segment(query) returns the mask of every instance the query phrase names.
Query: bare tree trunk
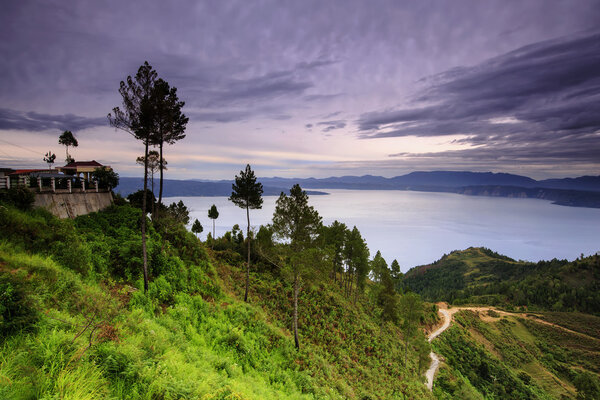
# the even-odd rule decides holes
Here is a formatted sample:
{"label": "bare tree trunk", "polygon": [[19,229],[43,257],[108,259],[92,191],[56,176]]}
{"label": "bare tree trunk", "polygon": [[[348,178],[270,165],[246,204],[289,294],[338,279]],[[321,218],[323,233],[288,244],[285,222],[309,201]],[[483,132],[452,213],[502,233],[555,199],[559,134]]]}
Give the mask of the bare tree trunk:
{"label": "bare tree trunk", "polygon": [[143,262],[144,288],[144,292],[147,293],[148,289],[148,278],[147,257],[146,234],[146,226],[147,194],[148,167],[148,151],[149,143],[148,145],[148,138],[145,142],[144,173],[144,187],[142,203],[142,219],[141,224],[142,240]]}
{"label": "bare tree trunk", "polygon": [[[154,176],[154,170],[151,170],[151,190],[154,197],[154,179],[153,174]],[[154,220],[156,216],[155,203],[153,202],[151,211],[153,220]]]}
{"label": "bare tree trunk", "polygon": [[298,330],[298,298],[299,288],[298,275],[296,271],[294,274],[294,289],[293,287],[294,295],[294,299],[293,320],[293,324],[294,336],[295,346],[299,351],[300,345],[299,347]]}
{"label": "bare tree trunk", "polygon": [[246,283],[244,300],[246,303],[248,298],[249,282],[250,260],[250,233],[249,235],[250,229],[249,210],[248,199],[246,203],[247,217],[247,240],[248,244],[247,251],[247,264],[246,279]]}
{"label": "bare tree trunk", "polygon": [[[159,146],[160,151],[159,158],[160,179],[159,197],[158,202],[159,208],[162,203],[163,187],[163,172],[164,168],[163,163],[163,142],[161,139]],[[162,139],[162,134],[161,137]]]}

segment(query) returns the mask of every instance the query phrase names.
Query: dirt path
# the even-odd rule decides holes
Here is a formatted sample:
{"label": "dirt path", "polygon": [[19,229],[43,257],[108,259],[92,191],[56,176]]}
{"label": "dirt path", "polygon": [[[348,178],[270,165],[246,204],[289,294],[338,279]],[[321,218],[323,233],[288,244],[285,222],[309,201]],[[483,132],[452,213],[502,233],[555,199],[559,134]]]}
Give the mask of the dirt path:
{"label": "dirt path", "polygon": [[[485,322],[492,322],[496,321],[502,316],[512,316],[520,318],[532,320],[538,323],[554,327],[571,333],[589,338],[595,340],[599,340],[583,333],[574,331],[562,326],[544,320],[530,314],[515,313],[499,310],[493,307],[454,307],[449,309],[447,303],[437,303],[439,308],[439,312],[442,317],[443,321],[442,325],[428,336],[429,343],[447,329],[450,325],[454,314],[464,310],[478,312],[481,320]],[[440,362],[439,357],[436,353],[430,352],[431,363],[429,368],[426,372],[427,386],[429,390],[432,390],[433,382],[436,373],[439,367]],[[487,314],[491,310],[500,316],[494,317]]]}
{"label": "dirt path", "polygon": [[[439,312],[443,318],[443,322],[442,326],[433,332],[429,335],[428,339],[429,343],[447,329],[450,325],[452,317],[450,312],[446,309],[439,308]],[[430,391],[432,390],[433,382],[435,374],[439,367],[439,357],[433,351],[429,355],[432,361],[429,368],[426,373],[427,382],[427,386]]]}

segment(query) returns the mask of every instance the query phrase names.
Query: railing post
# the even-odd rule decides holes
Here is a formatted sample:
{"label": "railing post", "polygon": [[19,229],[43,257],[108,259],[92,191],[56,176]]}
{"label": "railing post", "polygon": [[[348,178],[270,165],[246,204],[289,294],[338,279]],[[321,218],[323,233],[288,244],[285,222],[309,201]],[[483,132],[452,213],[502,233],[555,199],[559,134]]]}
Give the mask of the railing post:
{"label": "railing post", "polygon": [[52,176],[51,181],[52,192],[55,192],[56,191],[55,178],[53,177]]}
{"label": "railing post", "polygon": [[99,190],[99,185],[97,179],[95,182],[95,189],[97,193]]}
{"label": "railing post", "polygon": [[9,189],[10,189],[10,176],[7,176],[6,179],[6,188]]}
{"label": "railing post", "polygon": [[70,177],[67,182],[69,193],[72,193],[72,183]]}
{"label": "railing post", "polygon": [[84,192],[85,194],[86,190],[86,186],[85,188],[86,182],[86,180],[84,179],[81,180],[82,188],[82,192]]}
{"label": "railing post", "polygon": [[42,192],[42,180],[41,176],[38,176],[38,181],[39,191]]}

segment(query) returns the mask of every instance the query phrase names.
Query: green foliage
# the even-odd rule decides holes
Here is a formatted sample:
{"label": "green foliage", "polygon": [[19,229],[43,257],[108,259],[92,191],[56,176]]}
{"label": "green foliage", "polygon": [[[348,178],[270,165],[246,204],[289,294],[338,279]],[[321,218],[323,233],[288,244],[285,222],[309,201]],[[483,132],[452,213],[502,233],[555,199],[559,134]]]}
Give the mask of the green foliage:
{"label": "green foliage", "polygon": [[544,320],[561,326],[574,331],[582,333],[600,340],[600,317],[592,315],[575,312],[543,312],[534,314],[538,317]]}
{"label": "green foliage", "polygon": [[[455,315],[455,323],[434,342],[434,347],[445,359],[448,364],[445,368],[449,379],[458,381],[465,380],[487,398],[530,398],[534,399],[567,398],[575,398],[575,387],[579,398],[587,390],[594,393],[599,361],[597,356],[598,340],[557,326],[540,323],[530,318],[502,317],[492,321],[485,315],[485,322],[474,312],[465,311]],[[457,391],[442,378],[436,380],[434,392],[438,398],[447,398]],[[570,323],[576,326],[577,316],[572,316]],[[583,325],[587,319],[584,315],[578,322]]]}
{"label": "green foliage", "polygon": [[75,231],[71,220],[60,220],[44,209],[38,208],[29,212],[25,212],[11,207],[0,207],[0,230],[3,234],[3,239],[25,250],[51,256],[58,262],[65,266],[81,273],[86,274],[90,272],[92,255],[89,249]]}
{"label": "green foliage", "polygon": [[195,219],[191,229],[193,233],[198,234],[202,233],[203,231],[203,227],[201,223],[196,219]]}
{"label": "green foliage", "polygon": [[[452,326],[441,337],[436,340],[434,346],[444,357],[449,366],[456,370],[463,376],[480,392],[485,394],[486,398],[503,399],[538,398],[530,385],[525,384],[522,380],[517,378],[510,368],[501,361],[493,357],[482,346],[478,344],[464,331],[458,327]],[[456,393],[455,389],[449,389]]]}
{"label": "green foliage", "polygon": [[189,223],[190,218],[188,209],[185,205],[181,199],[179,202],[175,203],[174,202],[169,205],[167,209],[167,213],[178,223],[185,225]]}
{"label": "green foliage", "polygon": [[58,143],[67,147],[68,149],[68,146],[76,147],[78,146],[78,142],[74,136],[72,132],[67,130],[62,133],[59,137],[59,139]]}
{"label": "green foliage", "polygon": [[263,201],[262,197],[263,189],[262,185],[257,179],[248,163],[244,171],[240,171],[240,175],[235,175],[235,181],[232,185],[232,193],[229,199],[231,201],[240,208],[251,209],[261,209]]}
{"label": "green foliage", "polygon": [[562,260],[541,261],[537,263],[515,261],[484,248],[471,248],[464,251],[457,251],[443,257],[431,265],[414,268],[406,274],[403,280],[404,286],[420,294],[428,301],[446,301],[456,304],[466,304],[470,303],[558,311],[576,311],[597,314],[600,309],[600,256],[596,255],[569,262]]}
{"label": "green foliage", "polygon": [[577,399],[588,400],[596,399],[600,398],[600,381],[598,377],[586,371],[584,371],[577,374],[576,378],[574,380],[574,384],[577,390]]}
{"label": "green foliage", "polygon": [[104,187],[111,189],[117,187],[119,182],[119,175],[111,168],[104,166],[97,168],[93,171],[92,176],[94,180],[98,181],[99,186]]}
{"label": "green foliage", "polygon": [[76,138],[74,136],[72,132],[67,130],[62,133],[59,137],[58,143],[65,146],[66,148],[66,159],[67,163],[73,162],[75,160],[69,155],[68,150],[69,146],[76,147],[78,146],[78,142]]}
{"label": "green foliage", "polygon": [[[0,271],[0,340],[5,338],[9,335],[18,332],[29,331],[33,329],[35,323],[37,322],[38,316],[34,301],[25,288],[23,277],[14,276],[3,268]],[[0,248],[7,246],[0,244]]]}
{"label": "green foliage", "polygon": [[[132,206],[140,209],[141,211],[143,204],[143,200],[144,192],[143,190],[139,190],[132,193],[127,196],[127,198]],[[156,204],[156,198],[151,191],[147,189],[146,191],[146,195],[147,213],[150,213],[153,204]]]}
{"label": "green foliage", "polygon": [[345,224],[339,222],[336,220],[329,226],[323,226],[320,233],[320,244],[325,248],[330,248],[333,255],[332,261],[333,265],[332,275],[335,281],[337,274],[343,274],[344,251],[344,247],[350,232]]}
{"label": "green foliage", "polygon": [[393,281],[389,271],[386,269],[383,270],[381,278],[382,282],[382,288],[379,293],[377,299],[378,303],[382,308],[382,317],[384,321],[390,321],[394,323],[397,323],[399,319],[399,301],[397,293],[395,289]]}
{"label": "green foliage", "polygon": [[299,250],[308,247],[316,238],[322,224],[321,219],[317,211],[313,207],[308,205],[308,196],[297,183],[290,190],[290,197],[282,193],[276,203],[276,207],[274,212],[272,228],[275,236],[280,239],[288,240],[294,250]]}
{"label": "green foliage", "polygon": [[348,235],[344,248],[344,255],[349,274],[355,277],[358,291],[363,291],[364,289],[366,280],[369,273],[369,251],[365,241],[355,225]]}
{"label": "green foliage", "polygon": [[13,206],[19,209],[24,210],[30,210],[35,202],[35,193],[27,188],[25,187],[18,186],[16,187],[12,187],[7,190],[0,191],[0,207],[2,203]]}
{"label": "green foliage", "polygon": [[[240,285],[224,292],[243,290],[242,280],[231,277],[240,270],[220,264],[222,278],[218,277],[200,241],[182,225],[167,217],[148,223],[148,249],[151,278],[147,294],[141,290],[139,225],[141,211],[128,205],[122,205],[63,222],[42,211],[23,212],[12,208],[0,211],[6,227],[13,223],[7,244],[0,248],[0,264],[3,288],[7,288],[4,273],[10,283],[10,302],[2,302],[14,308],[29,304],[40,310],[8,338],[0,349],[0,398],[70,398],[84,399],[211,398],[288,399],[395,397],[403,393],[408,397],[431,398],[419,376],[424,367],[420,361],[425,351],[423,335],[413,341],[407,368],[400,362],[399,331],[393,324],[382,323],[379,309],[366,297],[352,305],[337,293],[338,287],[314,285],[322,280],[311,277],[332,271],[328,253],[308,245],[301,254],[290,255],[290,260],[312,272],[299,293],[301,333],[307,338],[303,350],[295,351],[288,332],[291,289],[280,278],[279,271],[257,276],[256,307],[223,294],[221,279]],[[49,234],[48,238],[77,238],[79,245],[95,256],[89,262],[92,275],[84,280],[81,275],[64,268],[63,261],[22,253],[22,249],[39,253],[33,244],[43,236],[31,233],[33,228]],[[271,231],[265,226],[257,240],[274,246]],[[230,250],[232,257],[240,257],[239,253]]]}
{"label": "green foliage", "polygon": [[417,334],[419,323],[423,318],[423,304],[421,298],[417,294],[409,292],[401,296],[399,300],[399,305],[400,315],[402,319],[401,328],[403,333],[405,344],[405,363],[408,352],[407,350],[410,342],[414,339]]}
{"label": "green foliage", "polygon": [[403,275],[401,271],[400,265],[396,259],[394,259],[391,264],[390,267],[391,276],[393,280],[397,283],[402,279]]}
{"label": "green foliage", "polygon": [[218,218],[219,217],[219,213],[215,204],[213,204],[209,210],[208,212],[208,216],[209,218],[214,220]]}

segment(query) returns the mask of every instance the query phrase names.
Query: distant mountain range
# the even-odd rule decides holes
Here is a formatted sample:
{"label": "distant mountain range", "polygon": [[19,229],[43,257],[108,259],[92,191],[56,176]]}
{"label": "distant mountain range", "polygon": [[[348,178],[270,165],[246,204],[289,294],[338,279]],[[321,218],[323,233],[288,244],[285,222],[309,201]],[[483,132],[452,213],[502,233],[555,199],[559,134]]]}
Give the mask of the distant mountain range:
{"label": "distant mountain range", "polygon": [[[168,197],[203,196],[203,197],[230,196],[232,191],[232,185],[233,181],[209,181],[187,180],[180,180],[164,179],[163,196]],[[124,196],[139,190],[143,189],[143,178],[131,177],[121,177],[118,185],[114,191]],[[263,182],[264,196],[278,196],[282,191],[287,193],[293,184],[280,186],[266,185]],[[326,192],[311,190],[307,190],[308,195],[326,195]],[[159,191],[158,184],[159,180],[155,177],[155,184],[154,191],[157,196]]]}
{"label": "distant mountain range", "polygon": [[266,185],[285,186],[297,183],[306,188],[324,189],[329,188],[374,190],[417,190],[424,187],[454,188],[472,186],[509,186],[525,188],[536,188],[591,191],[600,192],[600,176],[584,176],[576,178],[552,179],[538,181],[528,177],[504,173],[456,171],[443,171],[423,172],[419,171],[391,178],[370,175],[333,177],[320,179],[312,178],[303,179],[289,178],[260,178],[261,182]]}
{"label": "distant mountain range", "polygon": [[[437,192],[446,192],[471,195],[546,199],[560,205],[580,207],[600,208],[600,176],[584,176],[576,178],[537,180],[523,176],[504,173],[457,171],[434,171],[432,172],[415,172],[391,178],[370,175],[333,177],[320,179],[314,178],[258,178],[264,186],[264,196],[279,195],[282,191],[287,192],[291,186],[298,183],[305,189],[343,189],[366,190],[407,190]],[[225,180],[217,181],[185,180],[164,180],[164,196],[230,196],[232,181]],[[142,179],[123,177],[115,192],[126,195],[142,188]],[[327,194],[321,191],[308,191],[309,195]]]}

